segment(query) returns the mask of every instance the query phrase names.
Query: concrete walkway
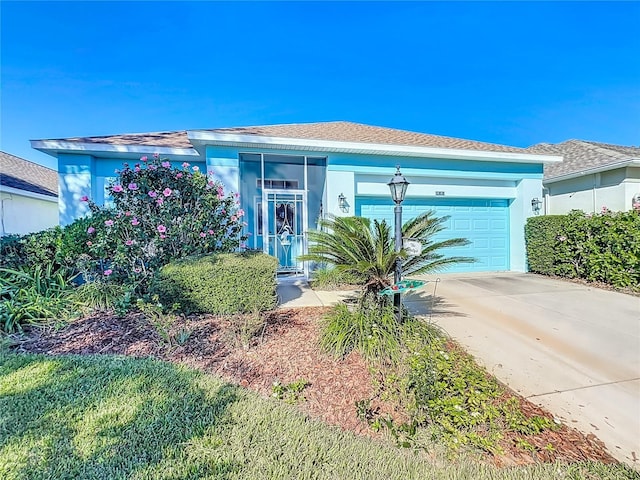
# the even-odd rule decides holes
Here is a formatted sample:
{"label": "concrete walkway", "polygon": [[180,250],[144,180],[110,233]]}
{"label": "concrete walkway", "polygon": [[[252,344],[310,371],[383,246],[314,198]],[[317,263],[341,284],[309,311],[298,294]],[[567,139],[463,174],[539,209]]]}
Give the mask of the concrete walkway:
{"label": "concrete walkway", "polygon": [[[593,433],[604,442],[613,457],[640,468],[640,298],[530,274],[504,273],[495,274],[442,275],[434,298],[434,281],[415,294],[407,295],[403,300],[411,311],[436,323],[457,340],[495,376],[514,390],[550,411],[564,422],[586,433]],[[305,281],[286,280],[279,287],[282,306],[324,306],[332,304],[347,296],[349,292],[315,292],[309,289]],[[435,277],[424,277],[432,282]]]}

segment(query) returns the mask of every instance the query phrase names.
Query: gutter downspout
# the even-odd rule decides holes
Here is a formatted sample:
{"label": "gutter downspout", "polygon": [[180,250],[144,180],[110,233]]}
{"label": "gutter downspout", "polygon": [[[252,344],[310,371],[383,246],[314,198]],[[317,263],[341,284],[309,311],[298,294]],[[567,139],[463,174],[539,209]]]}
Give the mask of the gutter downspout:
{"label": "gutter downspout", "polygon": [[550,209],[551,211],[550,200],[550,192],[548,187],[543,187],[543,191],[544,205],[543,215],[549,215]]}

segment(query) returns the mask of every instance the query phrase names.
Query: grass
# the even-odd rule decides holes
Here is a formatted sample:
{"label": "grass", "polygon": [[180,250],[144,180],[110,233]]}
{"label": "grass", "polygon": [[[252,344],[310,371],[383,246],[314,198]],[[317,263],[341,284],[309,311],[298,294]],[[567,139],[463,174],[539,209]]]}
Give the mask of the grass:
{"label": "grass", "polygon": [[226,384],[211,375],[156,360],[108,356],[64,357],[21,355],[0,351],[0,478],[5,480],[64,478],[100,479],[316,479],[543,479],[550,478],[577,479],[614,479],[639,478],[625,467],[588,463],[568,465],[553,464],[521,468],[499,469],[464,459],[452,463],[432,458],[426,454],[397,449],[389,442],[361,438],[306,418],[292,407],[274,400],[264,399],[242,388]]}

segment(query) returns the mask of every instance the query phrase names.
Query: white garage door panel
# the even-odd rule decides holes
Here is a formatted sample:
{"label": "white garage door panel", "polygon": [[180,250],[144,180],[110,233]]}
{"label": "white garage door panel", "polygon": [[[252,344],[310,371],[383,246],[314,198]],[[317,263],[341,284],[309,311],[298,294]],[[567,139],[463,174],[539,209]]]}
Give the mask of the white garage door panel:
{"label": "white garage door panel", "polygon": [[[509,200],[457,199],[408,199],[403,204],[403,222],[413,218],[427,210],[434,210],[437,216],[451,216],[443,225],[447,228],[438,234],[437,240],[462,237],[471,241],[470,245],[442,250],[449,256],[467,256],[476,258],[477,262],[472,264],[462,264],[449,267],[448,272],[495,271],[509,270]],[[356,199],[356,214],[373,219],[385,220],[392,225],[394,221],[393,206],[389,198],[360,197]]]}

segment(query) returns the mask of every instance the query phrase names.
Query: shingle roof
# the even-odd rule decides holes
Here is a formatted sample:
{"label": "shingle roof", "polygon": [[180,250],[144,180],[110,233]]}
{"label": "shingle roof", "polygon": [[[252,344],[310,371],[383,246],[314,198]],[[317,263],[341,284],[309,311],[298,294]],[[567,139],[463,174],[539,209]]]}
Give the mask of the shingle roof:
{"label": "shingle roof", "polygon": [[544,165],[544,180],[551,179],[591,169],[615,164],[633,159],[640,159],[640,147],[615,145],[590,141],[576,140],[568,140],[562,143],[554,144],[542,143],[527,148],[532,153],[563,155],[564,159],[562,163]]}
{"label": "shingle roof", "polygon": [[[518,153],[531,153],[522,148],[428,134],[342,121],[326,122],[236,127],[232,128],[204,129],[202,131],[225,134],[231,134],[334,141],[389,144],[394,145],[414,146]],[[175,147],[180,148],[188,148],[192,147],[187,137],[187,131],[174,131],[92,137],[75,137],[57,140],[72,142]]]}
{"label": "shingle roof", "polygon": [[58,197],[58,173],[53,170],[26,160],[16,156],[0,151],[0,185],[54,197]]}

